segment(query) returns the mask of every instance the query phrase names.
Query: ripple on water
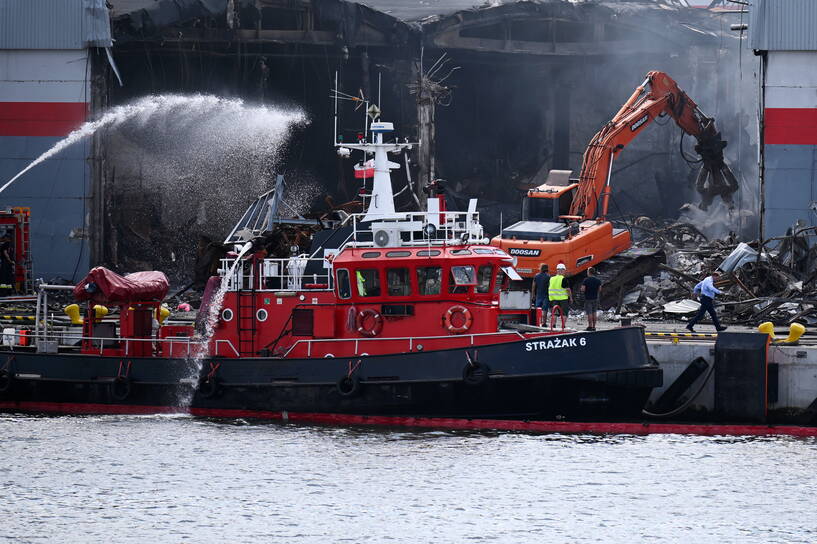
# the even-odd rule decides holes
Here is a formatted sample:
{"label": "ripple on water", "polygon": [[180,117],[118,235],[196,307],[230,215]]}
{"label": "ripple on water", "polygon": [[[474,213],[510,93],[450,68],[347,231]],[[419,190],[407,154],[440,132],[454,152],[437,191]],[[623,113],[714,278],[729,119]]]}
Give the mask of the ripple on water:
{"label": "ripple on water", "polygon": [[157,416],[104,416],[70,417],[0,416],[0,515],[5,522],[0,542],[88,542],[114,539],[118,542],[341,542],[507,542],[556,541],[621,542],[643,541],[750,542],[810,542],[816,538],[812,496],[817,496],[816,440],[781,437],[607,436],[387,430],[251,422],[237,423],[166,414]]}

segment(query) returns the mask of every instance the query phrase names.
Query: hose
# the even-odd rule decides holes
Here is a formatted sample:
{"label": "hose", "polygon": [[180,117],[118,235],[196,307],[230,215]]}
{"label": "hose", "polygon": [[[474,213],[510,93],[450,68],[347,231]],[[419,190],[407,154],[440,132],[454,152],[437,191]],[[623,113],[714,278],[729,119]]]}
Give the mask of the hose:
{"label": "hose", "polygon": [[715,368],[715,362],[714,360],[702,381],[697,391],[686,401],[680,406],[666,413],[658,414],[647,411],[646,409],[642,410],[642,414],[650,417],[661,418],[671,417],[681,413],[689,407],[693,401],[697,399],[707,384]]}

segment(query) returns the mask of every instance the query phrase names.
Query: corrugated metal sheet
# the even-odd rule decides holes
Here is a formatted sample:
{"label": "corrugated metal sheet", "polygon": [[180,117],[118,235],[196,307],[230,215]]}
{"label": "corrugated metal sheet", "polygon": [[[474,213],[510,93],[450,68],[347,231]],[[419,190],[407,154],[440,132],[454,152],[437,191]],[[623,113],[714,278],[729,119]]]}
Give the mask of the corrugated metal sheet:
{"label": "corrugated metal sheet", "polygon": [[108,47],[112,45],[108,11],[104,0],[0,0],[0,49],[83,49],[87,47]]}
{"label": "corrugated metal sheet", "polygon": [[817,51],[817,0],[753,0],[750,9],[749,40],[752,49],[774,51]]}

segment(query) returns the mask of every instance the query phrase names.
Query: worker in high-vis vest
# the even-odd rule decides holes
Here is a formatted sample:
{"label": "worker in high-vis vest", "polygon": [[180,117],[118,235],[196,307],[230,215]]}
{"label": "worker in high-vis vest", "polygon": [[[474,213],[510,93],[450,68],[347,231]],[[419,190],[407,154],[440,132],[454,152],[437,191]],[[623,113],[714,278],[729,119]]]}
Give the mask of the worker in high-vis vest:
{"label": "worker in high-vis vest", "polygon": [[355,273],[357,282],[358,292],[359,296],[364,296],[362,297],[368,296],[367,294],[366,287],[365,283],[366,283],[365,279],[361,272],[358,269]]}
{"label": "worker in high-vis vest", "polygon": [[572,305],[573,299],[572,291],[567,285],[567,281],[563,275],[566,271],[566,267],[563,263],[559,263],[556,268],[556,274],[550,278],[548,293],[552,314],[557,315],[556,307],[558,307],[562,316],[567,317],[569,312],[568,299]]}

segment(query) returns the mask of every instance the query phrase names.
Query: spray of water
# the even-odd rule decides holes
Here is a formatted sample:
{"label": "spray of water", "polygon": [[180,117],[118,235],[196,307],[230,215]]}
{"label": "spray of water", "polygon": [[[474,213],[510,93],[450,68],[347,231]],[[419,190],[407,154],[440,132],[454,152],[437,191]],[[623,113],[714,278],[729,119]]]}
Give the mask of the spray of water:
{"label": "spray of water", "polygon": [[195,393],[205,360],[210,355],[210,345],[223,304],[225,294],[230,285],[230,278],[234,277],[235,270],[243,257],[252,247],[252,242],[247,242],[241,249],[230,268],[222,279],[220,286],[211,298],[204,323],[204,334],[196,340],[191,354],[189,372],[188,376],[180,381],[193,387],[185,390],[179,400],[179,405],[183,407],[189,406]]}
{"label": "spray of water", "polygon": [[[260,150],[267,153],[275,152],[285,139],[289,127],[307,122],[303,112],[284,110],[260,106],[248,106],[242,100],[228,99],[210,95],[161,95],[144,97],[128,104],[112,108],[96,120],[87,122],[38,157],[1,187],[0,193],[34,167],[57,154],[64,149],[104,128],[116,128],[157,131],[163,134],[171,133],[178,138],[181,132],[199,142],[197,153],[213,154],[214,149],[202,148],[201,143],[205,139],[225,153],[236,148],[242,148],[247,141],[253,141]],[[196,163],[186,162],[187,171],[195,169]],[[210,123],[202,127],[201,121],[206,118]]]}

